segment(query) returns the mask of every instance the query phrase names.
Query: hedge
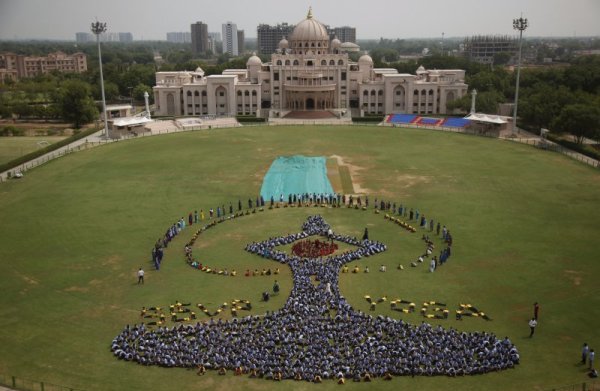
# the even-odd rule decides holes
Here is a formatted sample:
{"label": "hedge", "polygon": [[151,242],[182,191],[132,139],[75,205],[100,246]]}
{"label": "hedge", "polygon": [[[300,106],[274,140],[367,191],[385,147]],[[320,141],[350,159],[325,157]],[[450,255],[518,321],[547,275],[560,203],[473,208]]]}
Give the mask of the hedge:
{"label": "hedge", "polygon": [[578,143],[562,139],[559,136],[549,133],[545,135],[547,139],[560,145],[564,147],[572,150],[594,159],[600,160],[600,153],[589,146],[584,144],[578,144]]}
{"label": "hedge", "polygon": [[75,134],[69,137],[47,146],[0,165],[0,172],[3,172],[9,170],[29,161],[39,157],[47,153],[51,152],[69,144],[77,140],[81,139],[90,135],[98,131],[94,128],[90,128]]}
{"label": "hedge", "polygon": [[378,123],[383,121],[385,117],[386,116],[380,115],[367,115],[369,116],[361,117],[352,117],[352,121],[356,123],[365,122],[370,122],[368,123],[376,122]]}
{"label": "hedge", "polygon": [[263,123],[266,121],[265,118],[252,116],[236,116],[236,120],[241,123]]}

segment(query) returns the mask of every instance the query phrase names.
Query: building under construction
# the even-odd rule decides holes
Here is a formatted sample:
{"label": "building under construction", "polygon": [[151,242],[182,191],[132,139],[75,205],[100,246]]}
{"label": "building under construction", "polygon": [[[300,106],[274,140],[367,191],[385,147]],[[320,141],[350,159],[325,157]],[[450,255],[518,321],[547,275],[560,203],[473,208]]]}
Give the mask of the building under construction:
{"label": "building under construction", "polygon": [[518,41],[516,38],[506,35],[502,36],[496,35],[487,35],[483,36],[475,36],[465,39],[464,44],[464,52],[466,57],[473,61],[485,64],[492,64],[494,61],[494,56],[499,53],[506,53],[515,54],[518,49]]}

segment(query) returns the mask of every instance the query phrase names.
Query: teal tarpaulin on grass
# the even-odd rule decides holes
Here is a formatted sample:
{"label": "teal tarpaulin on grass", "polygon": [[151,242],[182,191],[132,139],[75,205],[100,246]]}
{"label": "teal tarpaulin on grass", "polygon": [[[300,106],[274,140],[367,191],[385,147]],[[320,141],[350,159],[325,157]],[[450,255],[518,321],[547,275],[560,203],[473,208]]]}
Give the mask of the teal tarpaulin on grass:
{"label": "teal tarpaulin on grass", "polygon": [[325,194],[333,194],[334,192],[330,182],[327,176],[326,157],[307,157],[298,155],[289,157],[279,157],[275,159],[264,178],[261,190],[261,195],[267,202],[272,196],[277,202],[282,195],[286,202],[289,194],[302,194],[306,193]]}

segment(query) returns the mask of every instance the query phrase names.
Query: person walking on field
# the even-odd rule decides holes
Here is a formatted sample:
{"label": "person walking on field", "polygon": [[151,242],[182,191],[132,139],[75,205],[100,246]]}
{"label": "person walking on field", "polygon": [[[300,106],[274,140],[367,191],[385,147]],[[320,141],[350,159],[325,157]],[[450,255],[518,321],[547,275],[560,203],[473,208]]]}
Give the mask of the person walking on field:
{"label": "person walking on field", "polygon": [[140,267],[137,273],[138,277],[138,284],[144,284],[144,270]]}
{"label": "person walking on field", "polygon": [[538,318],[539,312],[540,307],[537,301],[536,303],[535,301],[534,306],[534,318],[537,322]]}
{"label": "person walking on field", "polygon": [[585,364],[587,362],[587,358],[589,353],[589,347],[587,343],[584,343],[582,349],[582,356],[581,364]]}
{"label": "person walking on field", "polygon": [[537,325],[537,322],[535,318],[532,318],[529,322],[529,326],[531,331],[530,332],[530,337],[529,335],[530,339],[534,334],[535,329]]}
{"label": "person walking on field", "polygon": [[588,356],[589,368],[591,370],[595,369],[594,368],[593,363],[594,365],[595,354],[594,349],[591,349]]}

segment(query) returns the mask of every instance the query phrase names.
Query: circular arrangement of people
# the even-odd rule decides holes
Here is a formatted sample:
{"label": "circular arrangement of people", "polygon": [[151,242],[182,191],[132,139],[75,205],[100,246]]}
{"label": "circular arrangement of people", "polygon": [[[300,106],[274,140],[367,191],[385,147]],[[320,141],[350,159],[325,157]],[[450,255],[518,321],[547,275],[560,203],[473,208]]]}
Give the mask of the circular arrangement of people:
{"label": "circular arrangement of people", "polygon": [[[263,271],[245,271],[245,276],[279,274],[282,268],[290,268],[293,278],[293,288],[283,307],[265,314],[244,316],[240,311],[252,309],[251,301],[237,300],[212,312],[202,304],[174,303],[167,309],[152,307],[142,309],[143,323],[127,326],[112,340],[111,349],[116,358],[149,366],[192,368],[201,376],[209,370],[271,380],[291,379],[320,383],[328,379],[342,384],[347,381],[370,381],[375,378],[390,380],[396,376],[465,376],[509,369],[519,364],[519,351],[510,340],[484,331],[468,332],[431,325],[427,320],[448,318],[450,311],[445,303],[423,303],[421,313],[426,320],[415,324],[381,315],[373,315],[354,309],[340,292],[338,281],[341,273],[369,273],[369,267],[377,269],[377,255],[389,250],[387,245],[370,236],[367,227],[360,239],[337,231],[318,213],[320,209],[350,208],[360,213],[373,213],[390,222],[389,229],[406,230],[414,239],[423,241],[423,252],[415,255],[411,268],[425,262],[431,272],[449,260],[455,240],[447,226],[426,217],[417,210],[379,199],[369,206],[369,197],[304,193],[277,197],[249,199],[246,209],[239,200],[237,207],[210,209],[204,225],[204,211],[191,213],[168,228],[152,250],[154,264],[158,270],[163,259],[163,250],[173,238],[195,223],[200,225],[183,250],[189,267],[211,274],[235,277],[242,274],[235,270],[220,270],[217,265],[206,265],[193,252],[194,244],[208,230],[220,224],[230,224],[249,215],[281,208],[313,208],[315,213],[299,224],[296,232],[249,243],[241,249],[261,258],[265,264]],[[473,316],[491,320],[490,316],[470,305],[460,305],[455,317]],[[415,303],[399,299],[390,301],[391,308],[406,313],[415,311]],[[230,306],[232,320],[212,318]],[[373,308],[378,303],[388,301],[385,297],[378,299],[364,296]],[[438,257],[434,237],[443,244]],[[209,317],[201,321],[195,311],[201,311]],[[269,301],[270,292],[262,292],[262,300]],[[280,292],[276,279],[272,294]],[[355,265],[352,270],[348,266],[352,261]],[[384,265],[378,271],[386,272]]]}

